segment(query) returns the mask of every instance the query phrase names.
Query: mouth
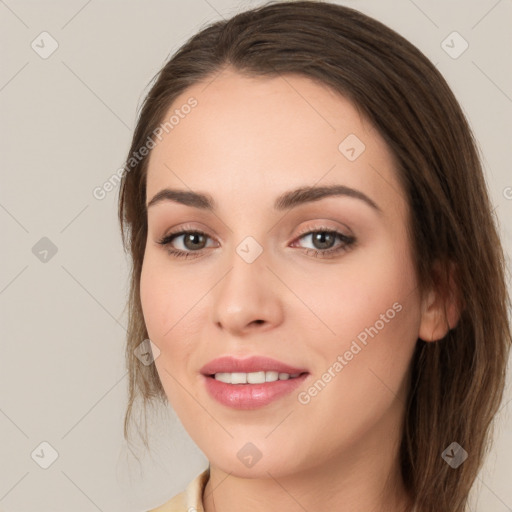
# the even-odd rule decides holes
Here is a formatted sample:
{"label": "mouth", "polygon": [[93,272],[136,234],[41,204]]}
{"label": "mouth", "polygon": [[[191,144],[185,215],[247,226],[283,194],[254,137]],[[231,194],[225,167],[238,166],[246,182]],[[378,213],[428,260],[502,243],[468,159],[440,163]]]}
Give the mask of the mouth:
{"label": "mouth", "polygon": [[[310,374],[306,372],[301,373],[293,377],[266,381],[266,373],[270,373],[270,379],[274,379],[277,372],[252,372],[248,374],[241,373],[236,373],[229,373],[209,375],[204,376],[204,382],[208,395],[222,405],[233,409],[248,410],[261,408],[268,405],[273,402],[282,400],[304,382]],[[247,379],[254,380],[249,375],[258,374],[255,378],[258,382],[247,382]],[[231,382],[225,382],[219,379],[231,380]],[[261,374],[265,374],[265,380],[263,383],[263,378]]]}
{"label": "mouth", "polygon": [[[228,374],[233,375],[242,374],[251,375],[251,378],[261,378],[261,372],[265,372],[265,380],[268,372],[270,380],[278,380],[281,373],[284,381],[287,377],[284,374],[290,377],[299,375],[308,371],[304,368],[298,368],[278,360],[264,356],[258,356],[256,355],[244,358],[240,358],[228,355],[216,358],[202,367],[200,371],[203,375],[212,376],[223,374]],[[251,374],[258,374],[257,376]],[[273,378],[277,375],[277,378]]]}
{"label": "mouth", "polygon": [[206,365],[200,370],[203,376],[206,389],[211,398],[223,405],[231,408],[247,410],[260,408],[286,396],[303,383],[310,374],[306,369],[295,367],[277,360],[261,356],[257,356],[241,359],[230,356],[215,359]]}
{"label": "mouth", "polygon": [[278,381],[283,381],[297,378],[308,373],[309,372],[303,372],[291,374],[290,373],[274,371],[262,371],[250,372],[251,373],[242,372],[221,372],[208,375],[206,376],[227,384],[261,384]]}
{"label": "mouth", "polygon": [[232,356],[225,356],[213,360],[201,368],[205,387],[209,396],[219,403],[226,407],[239,410],[258,409],[278,400],[282,400],[304,382],[310,374],[307,370],[290,365],[277,360],[262,356],[254,356],[243,359],[236,358]]}

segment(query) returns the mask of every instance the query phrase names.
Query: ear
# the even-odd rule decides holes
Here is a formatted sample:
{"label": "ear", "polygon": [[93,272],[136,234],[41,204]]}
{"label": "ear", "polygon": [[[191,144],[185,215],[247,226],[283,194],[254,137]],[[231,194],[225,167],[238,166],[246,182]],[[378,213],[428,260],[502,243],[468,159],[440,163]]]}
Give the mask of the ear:
{"label": "ear", "polygon": [[434,274],[433,279],[434,283],[434,287],[428,291],[422,301],[422,312],[418,337],[424,341],[428,342],[440,340],[445,337],[449,330],[455,328],[459,320],[461,311],[460,291],[456,287],[456,281],[455,277],[456,269],[455,264],[451,262],[444,263],[444,268],[439,261],[436,261],[433,270]]}

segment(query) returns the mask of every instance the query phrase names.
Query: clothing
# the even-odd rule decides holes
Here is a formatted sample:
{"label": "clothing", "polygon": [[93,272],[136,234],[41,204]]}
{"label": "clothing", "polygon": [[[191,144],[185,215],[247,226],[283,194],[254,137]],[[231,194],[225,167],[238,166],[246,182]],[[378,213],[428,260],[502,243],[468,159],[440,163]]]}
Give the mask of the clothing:
{"label": "clothing", "polygon": [[160,506],[147,512],[204,512],[202,496],[207,482],[208,482],[210,474],[209,467],[194,478],[188,485],[184,491],[176,495],[172,499]]}

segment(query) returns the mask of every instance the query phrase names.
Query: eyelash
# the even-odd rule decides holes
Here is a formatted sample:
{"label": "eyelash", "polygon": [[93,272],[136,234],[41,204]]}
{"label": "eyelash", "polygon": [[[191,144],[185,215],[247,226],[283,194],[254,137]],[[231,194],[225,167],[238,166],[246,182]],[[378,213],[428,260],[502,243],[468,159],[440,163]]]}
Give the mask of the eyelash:
{"label": "eyelash", "polygon": [[[319,233],[328,233],[338,237],[344,242],[336,247],[324,250],[310,249],[304,249],[305,253],[316,258],[327,258],[332,257],[347,251],[352,248],[356,241],[355,237],[346,235],[336,230],[320,226],[313,230],[309,229],[300,234],[297,239],[298,240],[308,235]],[[210,238],[207,234],[199,230],[188,230],[184,229],[179,231],[170,233],[161,238],[157,243],[167,248],[168,253],[172,256],[178,258],[195,258],[200,255],[195,253],[201,253],[204,249],[196,251],[183,251],[170,247],[171,242],[176,238],[183,235],[193,234],[200,235]]]}

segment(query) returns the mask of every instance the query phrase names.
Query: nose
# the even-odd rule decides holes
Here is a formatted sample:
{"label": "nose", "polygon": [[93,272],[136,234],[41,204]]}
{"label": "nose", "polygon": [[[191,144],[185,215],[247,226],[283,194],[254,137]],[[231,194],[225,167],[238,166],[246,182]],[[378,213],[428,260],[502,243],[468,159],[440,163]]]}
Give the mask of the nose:
{"label": "nose", "polygon": [[283,320],[284,310],[282,301],[285,288],[273,271],[268,268],[268,261],[264,250],[252,263],[234,251],[229,260],[229,269],[214,288],[211,298],[213,321],[217,328],[222,329],[235,336],[240,336],[258,331],[262,332],[277,327]]}

